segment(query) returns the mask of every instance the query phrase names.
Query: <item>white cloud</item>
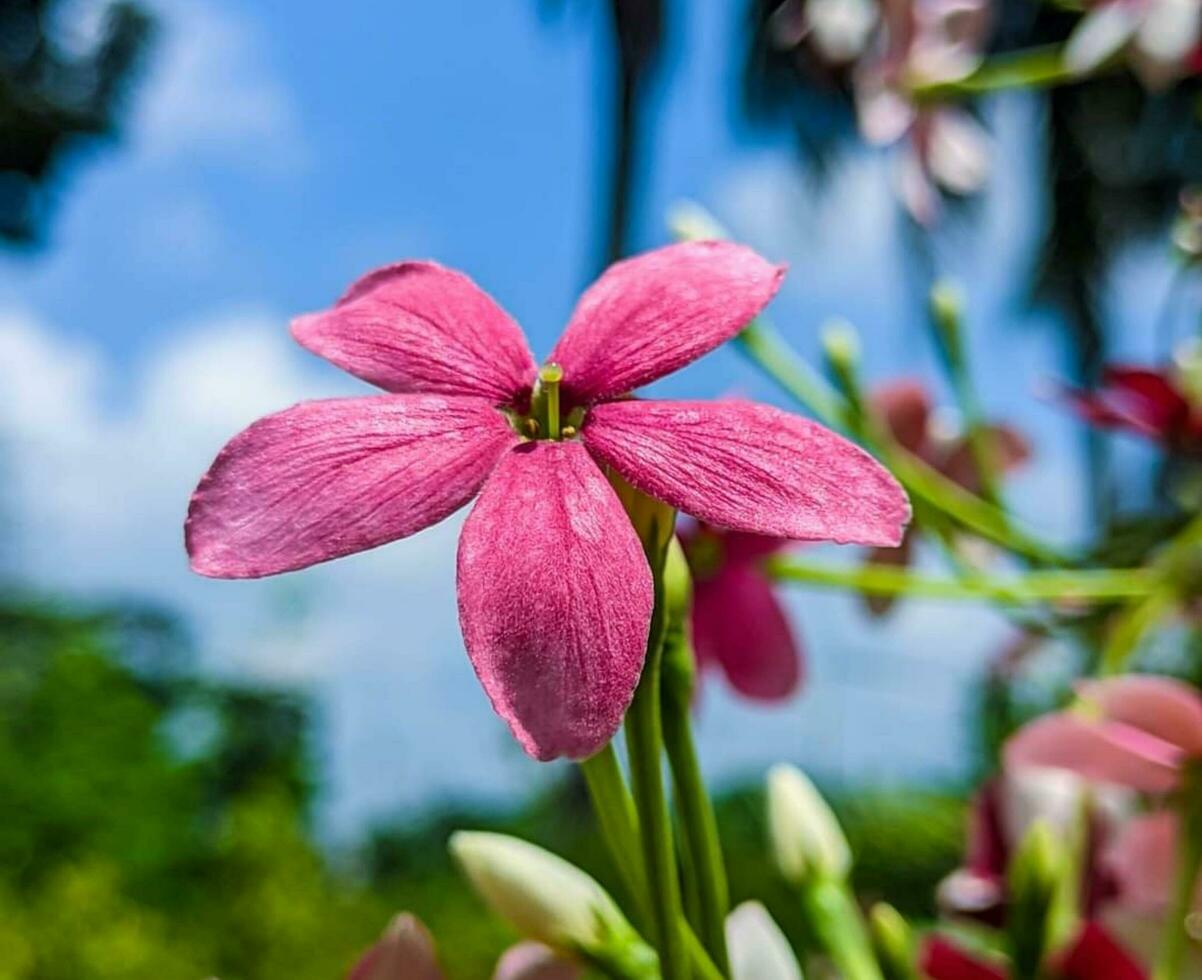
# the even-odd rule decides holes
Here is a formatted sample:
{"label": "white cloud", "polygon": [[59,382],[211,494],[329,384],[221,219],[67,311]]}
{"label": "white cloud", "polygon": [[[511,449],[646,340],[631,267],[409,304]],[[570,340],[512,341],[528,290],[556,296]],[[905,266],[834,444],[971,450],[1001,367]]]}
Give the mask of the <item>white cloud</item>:
{"label": "white cloud", "polygon": [[286,85],[270,70],[269,45],[263,31],[245,14],[208,2],[162,0],[152,6],[160,22],[149,78],[137,94],[135,136],[146,153],[154,159],[174,159],[193,154],[275,171],[292,169],[306,159],[295,100]]}
{"label": "white cloud", "polygon": [[166,602],[196,628],[208,665],[214,669],[307,685],[318,695],[328,739],[333,822],[344,828],[351,816],[442,794],[501,794],[536,779],[535,767],[519,759],[494,718],[461,647],[454,596],[454,553],[459,521],[454,519],[408,540],[294,575],[254,582],[213,582],[188,572],[181,538],[186,501],[197,479],[225,440],[258,416],[304,399],[362,391],[292,345],[281,318],[254,312],[230,313],[165,331],[172,338],[128,377],[86,343],[66,339],[28,312],[0,312],[0,454],[6,475],[0,501],[9,552],[25,582],[89,599],[132,595]]}

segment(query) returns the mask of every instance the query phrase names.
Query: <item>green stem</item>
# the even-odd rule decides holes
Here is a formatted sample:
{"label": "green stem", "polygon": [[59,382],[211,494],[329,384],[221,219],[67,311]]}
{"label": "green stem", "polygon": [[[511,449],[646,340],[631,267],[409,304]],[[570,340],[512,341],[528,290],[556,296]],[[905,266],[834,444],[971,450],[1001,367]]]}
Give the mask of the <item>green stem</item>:
{"label": "green stem", "polygon": [[1177,846],[1175,882],[1166,917],[1163,936],[1151,980],[1177,980],[1181,977],[1188,948],[1189,935],[1186,928],[1186,920],[1191,910],[1198,883],[1199,871],[1202,866],[1202,797],[1197,770],[1186,774],[1180,811]]}
{"label": "green stem", "polygon": [[683,915],[669,813],[664,788],[661,756],[663,741],[660,699],[660,667],[665,626],[663,604],[662,564],[652,562],[655,585],[655,601],[644,668],[625,722],[633,794],[640,828],[643,857],[647,874],[651,911],[651,938],[659,954],[663,980],[688,980],[689,974],[683,950],[683,932],[680,926]]}
{"label": "green stem", "polygon": [[647,930],[649,922],[649,910],[647,906],[647,880],[640,857],[639,831],[634,803],[625,784],[613,746],[610,742],[600,752],[579,764],[586,783],[601,834],[635,909],[635,918],[643,931]]}
{"label": "green stem", "polygon": [[959,80],[947,82],[912,82],[909,91],[914,100],[936,102],[975,96],[1017,88],[1043,88],[1080,80],[1084,76],[1064,66],[1061,45],[1049,44],[1019,51],[996,55],[985,60],[974,72]]}
{"label": "green stem", "polygon": [[[730,972],[725,937],[725,920],[729,906],[729,892],[715,815],[703,780],[692,734],[690,721],[692,652],[682,631],[672,630],[674,650],[665,649],[662,700],[664,739],[671,770],[677,806],[697,890],[698,929],[703,946],[721,970]],[[681,670],[672,669],[675,657],[687,658],[689,663]]]}
{"label": "green stem", "polygon": [[807,563],[788,558],[774,558],[763,566],[770,576],[779,580],[850,589],[875,595],[967,600],[979,599],[1014,605],[1061,600],[1080,602],[1102,602],[1135,597],[1151,597],[1156,586],[1154,576],[1144,569],[1129,570],[1115,569],[1031,572],[1006,580],[980,577],[936,578],[889,565],[867,565],[850,568],[832,567]]}
{"label": "green stem", "polygon": [[815,373],[776,332],[760,319],[752,322],[736,339],[738,349],[785,392],[825,424],[861,436],[881,457],[882,461],[913,496],[955,519],[959,524],[1015,553],[1045,564],[1064,564],[1064,559],[1053,550],[1032,536],[1014,527],[1002,511],[961,487],[907,451],[883,433],[856,433],[854,417],[847,402]]}
{"label": "green stem", "polygon": [[1169,542],[1152,563],[1150,570],[1154,585],[1148,594],[1122,611],[1110,631],[1098,664],[1098,674],[1110,676],[1122,673],[1129,659],[1145,635],[1178,600],[1178,577],[1189,572],[1188,565],[1194,558],[1194,552],[1202,543],[1202,514],[1192,520]]}
{"label": "green stem", "polygon": [[858,907],[846,883],[827,879],[819,879],[804,886],[801,893],[802,903],[819,944],[837,968],[837,975],[847,980],[884,980],[872,950],[871,943]]}

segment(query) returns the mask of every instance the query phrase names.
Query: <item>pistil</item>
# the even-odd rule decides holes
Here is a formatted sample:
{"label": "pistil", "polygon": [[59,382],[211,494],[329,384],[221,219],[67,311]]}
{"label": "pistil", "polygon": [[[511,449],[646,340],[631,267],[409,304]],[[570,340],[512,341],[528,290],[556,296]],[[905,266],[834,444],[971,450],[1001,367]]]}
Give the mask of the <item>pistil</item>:
{"label": "pistil", "polygon": [[558,364],[551,362],[544,365],[539,371],[539,384],[542,400],[544,430],[548,438],[558,440],[561,436],[560,401],[560,383],[563,377],[563,370]]}

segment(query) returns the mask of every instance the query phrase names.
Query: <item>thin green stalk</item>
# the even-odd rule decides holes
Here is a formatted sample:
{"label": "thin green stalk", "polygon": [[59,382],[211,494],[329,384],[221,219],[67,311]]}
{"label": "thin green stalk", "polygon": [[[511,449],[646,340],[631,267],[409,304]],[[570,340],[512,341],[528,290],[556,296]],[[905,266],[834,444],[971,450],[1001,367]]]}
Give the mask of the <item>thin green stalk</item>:
{"label": "thin green stalk", "polygon": [[683,932],[680,926],[683,914],[671,827],[661,764],[663,740],[660,698],[660,668],[665,625],[663,610],[662,565],[653,568],[656,594],[645,665],[625,722],[633,794],[640,828],[643,857],[647,874],[651,911],[651,939],[659,954],[663,980],[688,980],[689,974],[683,947]]}
{"label": "thin green stalk", "polygon": [[[883,462],[910,494],[955,519],[959,524],[1015,553],[1045,564],[1062,564],[1063,558],[1033,536],[1014,527],[1000,510],[961,487],[897,444],[883,433],[876,433],[869,446],[879,454]],[[736,339],[736,347],[785,392],[822,422],[867,440],[867,434],[856,433],[853,414],[848,403],[801,359],[784,340],[761,319],[756,319]]]}
{"label": "thin green stalk", "polygon": [[[580,763],[605,843],[627,890],[631,893],[642,924],[640,930],[646,934],[648,913],[647,883],[641,858],[642,848],[634,803],[627,788],[611,743],[597,755]],[[688,956],[695,976],[701,980],[722,980],[722,976],[687,923],[682,920],[680,926]]]}
{"label": "thin green stalk", "polygon": [[936,282],[931,289],[929,311],[937,343],[962,419],[966,439],[980,486],[980,495],[988,503],[1001,509],[997,456],[971,376],[964,334],[963,298],[953,283],[941,280]]}
{"label": "thin green stalk", "polygon": [[976,70],[966,77],[950,82],[914,82],[910,87],[910,93],[916,100],[937,102],[969,97],[1017,88],[1044,88],[1081,79],[1082,75],[1069,69],[1064,63],[1061,45],[1051,44],[993,56],[985,60]]}
{"label": "thin green stalk", "polygon": [[[690,714],[692,686],[689,671],[693,656],[683,632],[672,630],[677,638],[674,650],[665,649],[662,699],[664,739],[673,780],[677,808],[691,862],[697,897],[699,937],[710,956],[722,971],[729,971],[725,934],[725,920],[729,907],[729,892],[715,815],[702,777],[691,729]],[[673,669],[674,654],[681,659],[687,658],[689,666],[683,670]]]}
{"label": "thin green stalk", "polygon": [[1098,674],[1105,676],[1115,675],[1123,672],[1127,662],[1144,636],[1178,600],[1179,578],[1190,570],[1186,567],[1195,557],[1195,552],[1202,544],[1202,514],[1188,523],[1164,548],[1152,563],[1150,570],[1154,585],[1148,594],[1124,609],[1112,627],[1099,659]]}
{"label": "thin green stalk", "polygon": [[649,910],[647,906],[647,880],[640,857],[639,833],[634,803],[625,784],[613,745],[609,743],[600,752],[579,764],[586,783],[602,837],[616,866],[624,887],[633,904],[636,921],[642,930],[647,930],[649,922]]}
{"label": "thin green stalk", "polygon": [[1182,975],[1189,939],[1185,923],[1191,909],[1202,865],[1202,786],[1199,782],[1199,774],[1196,770],[1188,773],[1185,780],[1180,811],[1174,886],[1165,921],[1163,936],[1151,980],[1178,980]]}
{"label": "thin green stalk", "polygon": [[835,965],[839,975],[847,980],[883,980],[882,972],[873,953],[871,943],[857,904],[846,882],[827,879],[820,879],[802,887],[801,898],[808,920],[815,932],[819,945]]}
{"label": "thin green stalk", "polygon": [[849,568],[825,566],[783,557],[768,560],[764,566],[768,574],[778,580],[849,589],[876,595],[965,600],[984,600],[1013,605],[1058,601],[1099,602],[1152,596],[1156,585],[1155,577],[1146,570],[1106,569],[1066,571],[1035,571],[1007,579],[979,577],[935,578],[890,565],[867,565]]}

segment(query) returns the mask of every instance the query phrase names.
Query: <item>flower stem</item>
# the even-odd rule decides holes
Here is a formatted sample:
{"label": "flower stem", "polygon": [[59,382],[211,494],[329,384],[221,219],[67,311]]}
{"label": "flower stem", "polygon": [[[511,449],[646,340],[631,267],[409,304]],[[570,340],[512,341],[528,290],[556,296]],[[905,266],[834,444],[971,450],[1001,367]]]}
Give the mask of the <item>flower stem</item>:
{"label": "flower stem", "polygon": [[669,641],[665,644],[662,677],[663,731],[679,815],[696,885],[699,937],[710,956],[721,970],[729,972],[725,935],[725,920],[729,905],[729,891],[714,811],[703,780],[692,734],[690,718],[693,654],[683,628],[669,628]]}
{"label": "flower stem", "polygon": [[[611,742],[598,754],[580,763],[605,844],[634,903],[641,932],[649,932],[647,882],[641,858],[642,848],[634,802],[623,779],[615,751]],[[683,918],[680,926],[690,964],[697,980],[722,980],[722,975]]]}
{"label": "flower stem", "polygon": [[803,907],[818,944],[836,966],[838,975],[848,980],[882,980],[882,972],[877,963],[857,904],[846,882],[821,878],[802,887],[801,896]]}
{"label": "flower stem", "polygon": [[869,444],[910,494],[951,517],[965,528],[1018,554],[1045,564],[1062,564],[1064,560],[1052,549],[1029,534],[1015,528],[1002,511],[961,487],[897,444],[883,433],[861,430],[849,404],[817,375],[762,318],[751,323],[737,338],[737,348],[797,402],[826,424],[852,434]]}
{"label": "flower stem", "polygon": [[1186,923],[1197,887],[1202,860],[1202,786],[1197,769],[1188,771],[1184,782],[1183,798],[1179,808],[1179,824],[1176,860],[1176,874],[1170,903],[1165,920],[1164,932],[1151,980],[1178,980],[1182,974],[1189,938]]}
{"label": "flower stem", "polygon": [[647,882],[640,856],[639,834],[635,806],[624,781],[613,745],[609,743],[597,754],[579,763],[581,771],[585,779],[601,834],[635,909],[634,917],[644,931],[648,928],[649,912],[647,905]]}
{"label": "flower stem", "polygon": [[868,565],[852,568],[832,567],[798,561],[790,558],[773,558],[766,562],[765,569],[770,576],[778,580],[850,589],[875,595],[920,597],[961,600],[979,599],[1013,605],[1061,600],[1077,602],[1098,602],[1150,596],[1155,588],[1154,577],[1146,570],[1112,569],[1032,572],[1005,580],[984,577],[940,578],[926,576],[890,565]]}
{"label": "flower stem", "polygon": [[1064,66],[1061,45],[1049,44],[993,56],[985,60],[974,72],[963,78],[949,82],[913,83],[910,88],[911,95],[918,101],[944,101],[1018,88],[1026,89],[1051,87],[1062,83],[1078,80],[1084,76]]}
{"label": "flower stem", "polygon": [[663,980],[688,980],[689,971],[685,961],[681,923],[683,915],[670,818],[665,793],[661,759],[663,740],[660,696],[660,671],[665,625],[661,560],[652,562],[655,600],[643,673],[626,717],[625,727],[634,799],[641,835],[642,853],[647,874],[651,913],[651,939],[659,954]]}

